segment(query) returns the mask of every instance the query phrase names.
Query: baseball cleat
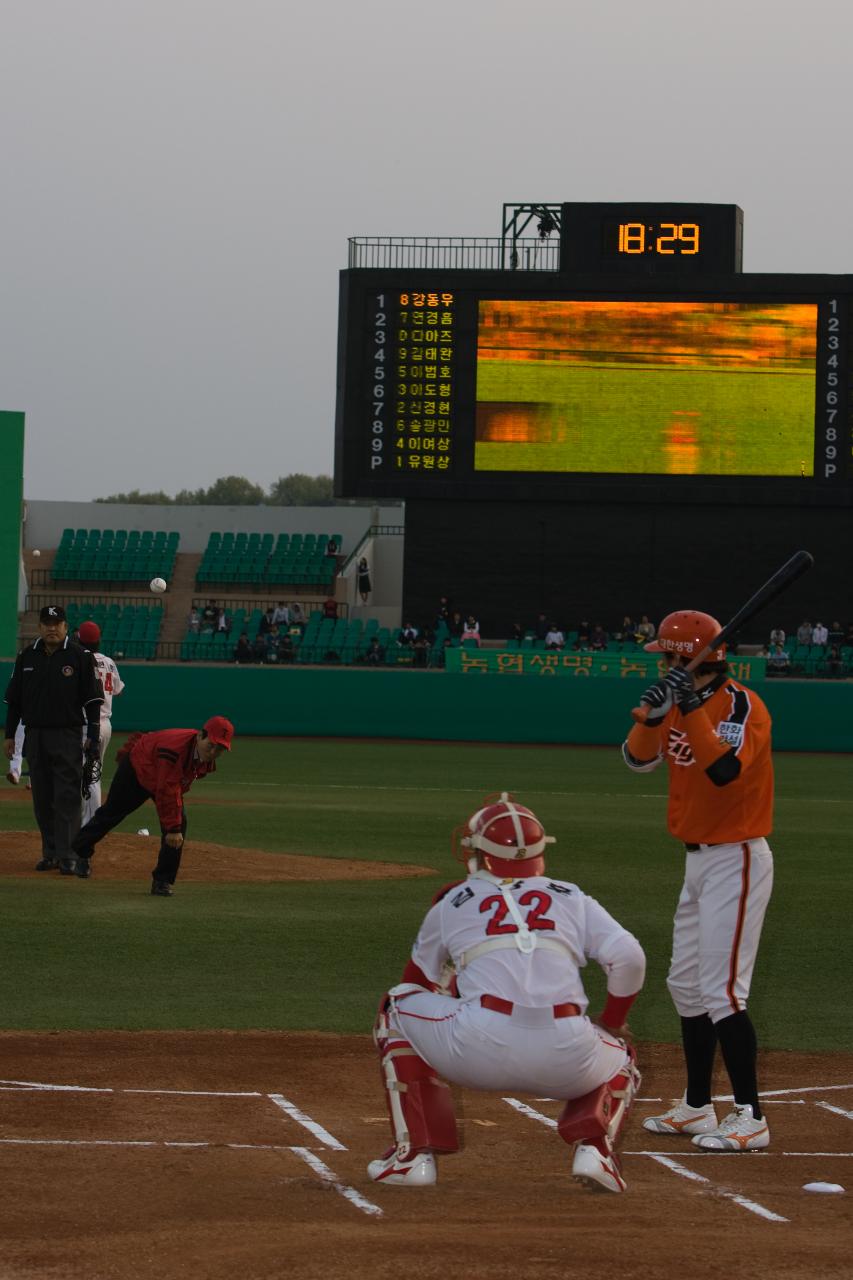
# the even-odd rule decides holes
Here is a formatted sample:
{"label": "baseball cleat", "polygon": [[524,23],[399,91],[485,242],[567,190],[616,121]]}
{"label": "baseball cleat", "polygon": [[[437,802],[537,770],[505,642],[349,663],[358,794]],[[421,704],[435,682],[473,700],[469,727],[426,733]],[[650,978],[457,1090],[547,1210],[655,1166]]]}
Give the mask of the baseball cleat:
{"label": "baseball cleat", "polygon": [[627,1185],[622,1175],[618,1160],[613,1152],[606,1156],[594,1146],[578,1142],[574,1153],[572,1172],[574,1179],[594,1191],[606,1191],[614,1193],[621,1193],[627,1189]]}
{"label": "baseball cleat", "polygon": [[699,1135],[708,1133],[717,1129],[718,1123],[714,1107],[710,1102],[703,1107],[695,1108],[686,1104],[686,1093],[678,1104],[662,1115],[647,1117],[643,1122],[643,1128],[651,1132],[672,1135]]}
{"label": "baseball cleat", "polygon": [[372,1181],[393,1185],[418,1186],[430,1186],[435,1184],[437,1175],[435,1159],[431,1152],[418,1152],[406,1159],[400,1159],[397,1155],[396,1148],[392,1148],[386,1155],[369,1163],[367,1170]]}
{"label": "baseball cleat", "polygon": [[153,880],[150,892],[152,896],[172,896],[173,890],[168,882]]}
{"label": "baseball cleat", "polygon": [[20,774],[15,770],[11,769],[7,772],[6,777],[7,781],[12,785],[17,786],[20,781]]}
{"label": "baseball cleat", "polygon": [[44,857],[36,864],[35,869],[37,871],[43,871],[54,870],[59,866],[58,861],[54,858]]}
{"label": "baseball cleat", "polygon": [[76,858],[65,858],[60,861],[59,865],[60,875],[74,875],[76,871]]}
{"label": "baseball cleat", "polygon": [[693,1144],[705,1150],[737,1152],[764,1149],[769,1145],[769,1129],[766,1119],[754,1120],[752,1105],[748,1104],[735,1105],[734,1110],[712,1131],[701,1133],[693,1138]]}
{"label": "baseball cleat", "polygon": [[81,856],[77,858],[76,869],[76,875],[81,878],[91,878],[91,867],[89,859]]}

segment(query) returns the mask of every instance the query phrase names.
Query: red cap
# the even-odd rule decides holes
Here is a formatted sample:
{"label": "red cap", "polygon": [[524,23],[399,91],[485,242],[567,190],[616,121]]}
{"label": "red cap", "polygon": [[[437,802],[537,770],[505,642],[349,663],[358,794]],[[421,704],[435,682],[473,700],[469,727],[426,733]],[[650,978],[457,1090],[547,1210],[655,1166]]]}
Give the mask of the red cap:
{"label": "red cap", "polygon": [[92,621],[86,621],[80,625],[78,631],[80,642],[85,645],[96,645],[100,642],[101,634],[100,629],[96,623]]}
{"label": "red cap", "polygon": [[209,739],[215,744],[223,746],[230,751],[234,730],[233,725],[226,717],[216,715],[210,718],[203,726]]}

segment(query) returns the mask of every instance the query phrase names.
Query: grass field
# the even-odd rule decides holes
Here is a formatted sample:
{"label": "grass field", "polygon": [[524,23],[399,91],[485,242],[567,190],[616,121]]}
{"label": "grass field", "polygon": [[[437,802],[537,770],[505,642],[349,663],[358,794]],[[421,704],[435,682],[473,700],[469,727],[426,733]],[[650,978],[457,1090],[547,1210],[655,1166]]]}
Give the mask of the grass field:
{"label": "grass field", "polygon": [[[415,931],[436,887],[457,876],[449,851],[450,832],[488,793],[507,788],[533,807],[559,841],[550,854],[550,870],[594,895],[641,939],[650,961],[646,988],[631,1018],[638,1038],[674,1041],[678,1027],[664,984],[672,916],[681,880],[683,853],[665,831],[665,776],[628,774],[615,750],[361,741],[243,739],[213,778],[197,784],[188,800],[190,859],[193,838],[231,846],[279,852],[409,863],[435,869],[427,879],[271,884],[202,884],[179,881],[174,899],[150,899],[146,884],[93,878],[88,882],[41,876],[0,878],[0,968],[5,978],[0,1024],[4,1029],[183,1028],[282,1028],[364,1032],[370,1028],[378,995],[401,973]],[[776,883],[755,978],[751,1009],[765,1047],[849,1051],[853,1038],[849,985],[853,951],[849,925],[851,792],[849,756],[777,756]],[[28,805],[0,805],[0,827],[33,827]],[[150,804],[124,828],[157,825]],[[585,975],[593,1004],[603,985],[594,965]]]}

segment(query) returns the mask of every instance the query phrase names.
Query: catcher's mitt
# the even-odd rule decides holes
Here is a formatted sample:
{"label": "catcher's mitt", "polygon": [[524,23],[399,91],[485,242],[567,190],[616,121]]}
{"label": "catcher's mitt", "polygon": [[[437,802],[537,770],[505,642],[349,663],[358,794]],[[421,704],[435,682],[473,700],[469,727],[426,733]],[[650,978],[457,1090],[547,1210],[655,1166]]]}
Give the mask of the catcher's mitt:
{"label": "catcher's mitt", "polygon": [[102,769],[102,763],[99,755],[95,752],[87,752],[85,756],[82,774],[82,795],[83,799],[89,799],[93,785],[100,781]]}

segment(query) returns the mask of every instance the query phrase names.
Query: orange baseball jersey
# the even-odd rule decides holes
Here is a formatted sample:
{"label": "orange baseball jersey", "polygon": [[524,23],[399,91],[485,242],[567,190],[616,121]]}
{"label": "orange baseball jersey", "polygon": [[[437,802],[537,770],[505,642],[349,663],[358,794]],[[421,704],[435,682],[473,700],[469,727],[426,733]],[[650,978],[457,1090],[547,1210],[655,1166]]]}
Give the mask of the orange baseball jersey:
{"label": "orange baseball jersey", "polygon": [[[730,678],[723,678],[718,686],[700,691],[702,706],[685,716],[675,706],[658,726],[633,725],[626,742],[625,760],[635,771],[649,771],[666,759],[670,776],[668,819],[670,833],[686,843],[716,844],[742,841],[767,835],[771,832],[774,782],[771,754],[771,717],[759,695]],[[740,764],[740,771],[721,785],[713,781],[715,763],[733,750]]]}

